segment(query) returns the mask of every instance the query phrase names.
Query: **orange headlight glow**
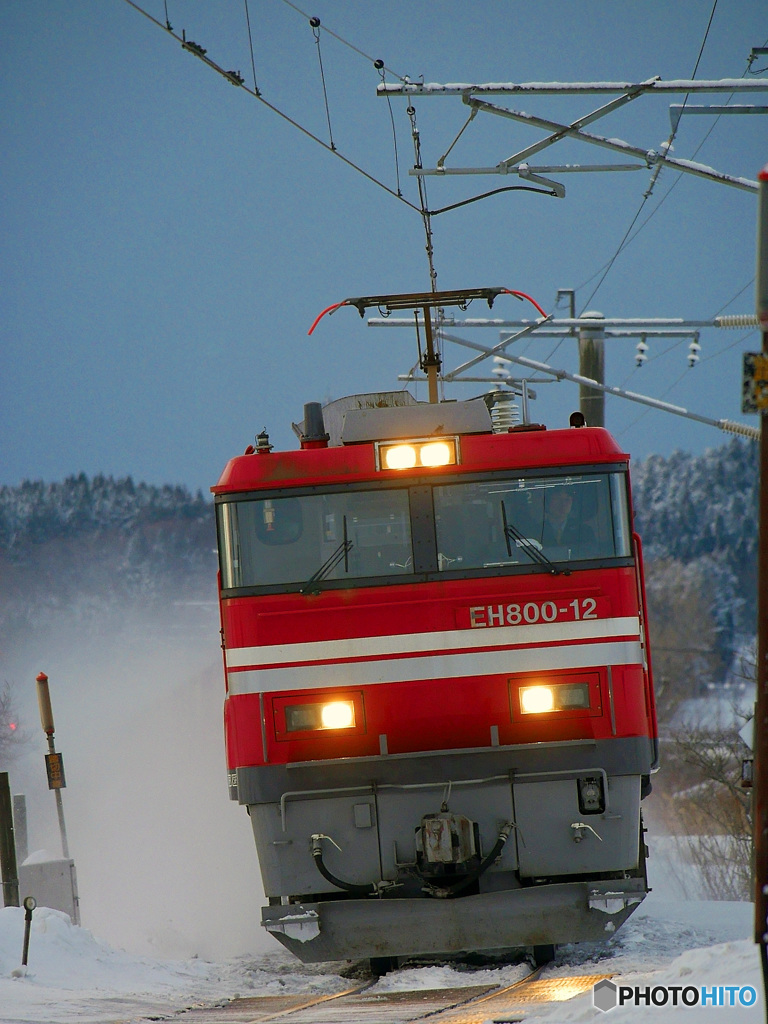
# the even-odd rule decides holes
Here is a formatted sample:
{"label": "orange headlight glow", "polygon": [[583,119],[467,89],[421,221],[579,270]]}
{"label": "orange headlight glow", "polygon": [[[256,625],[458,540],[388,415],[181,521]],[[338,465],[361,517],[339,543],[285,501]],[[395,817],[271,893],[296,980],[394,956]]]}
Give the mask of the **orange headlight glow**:
{"label": "orange headlight glow", "polygon": [[590,691],[588,682],[573,682],[569,683],[556,683],[549,685],[540,684],[519,687],[520,710],[522,714],[539,714],[556,711],[567,711],[588,710],[590,706]]}
{"label": "orange headlight glow", "polygon": [[354,700],[337,700],[326,703],[306,703],[284,706],[286,732],[295,732],[348,729],[355,727],[356,721]]}
{"label": "orange headlight glow", "polygon": [[401,470],[422,467],[429,468],[458,464],[458,437],[439,439],[418,439],[394,442],[379,442],[376,447],[377,465],[378,470]]}

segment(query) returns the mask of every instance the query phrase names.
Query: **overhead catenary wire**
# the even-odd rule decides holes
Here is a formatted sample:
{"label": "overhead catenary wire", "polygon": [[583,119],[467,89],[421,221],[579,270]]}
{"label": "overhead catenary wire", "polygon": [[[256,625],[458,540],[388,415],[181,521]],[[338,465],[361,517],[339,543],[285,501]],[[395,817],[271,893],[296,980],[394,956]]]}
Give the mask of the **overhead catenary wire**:
{"label": "overhead catenary wire", "polygon": [[322,55],[320,40],[320,34],[321,22],[319,18],[315,17],[310,17],[309,22],[312,29],[314,38],[316,44],[326,116],[329,133],[330,148],[335,152],[336,148],[333,140],[333,136],[327,90]]}
{"label": "overhead catenary wire", "polygon": [[749,288],[755,283],[755,277],[753,276],[735,295],[721,306],[714,315],[713,319],[717,317],[733,302],[738,298]]}
{"label": "overhead catenary wire", "polygon": [[[616,255],[634,241],[634,240],[650,221],[659,211],[670,195],[684,177],[684,173],[679,173],[673,182],[657,204],[640,225],[622,245]],[[693,152],[690,159],[694,161],[697,156],[711,135],[723,115],[718,112],[708,130]],[[605,264],[580,284],[576,290],[583,288],[597,277],[610,264]],[[735,94],[731,93],[727,98],[725,105],[729,104]],[[741,74],[742,79],[747,74],[748,68]]]}
{"label": "overhead catenary wire", "polygon": [[[664,348],[653,353],[653,361],[657,362],[678,349],[684,342],[688,336],[671,342]],[[624,388],[637,373],[646,372],[640,366],[634,365],[631,370],[624,379],[620,382],[619,387]]]}
{"label": "overhead catenary wire", "polygon": [[[754,275],[744,286],[722,305],[711,317],[711,321],[718,321],[718,327],[739,329],[753,326],[752,322],[754,319],[754,330],[758,327],[757,319],[750,314],[722,315],[724,310],[753,285],[755,280]],[[702,364],[718,358],[742,343],[748,339],[754,331],[748,331],[736,340],[721,347],[705,356],[700,360]],[[662,358],[670,352],[678,348],[684,339],[680,339],[657,354],[656,358]],[[620,386],[624,387],[641,368],[635,365]],[[642,413],[629,426],[633,426],[646,413]],[[685,376],[684,372],[679,379],[682,380]],[[665,394],[671,389],[672,385]]]}
{"label": "overhead catenary wire", "polygon": [[338,149],[332,149],[330,145],[267,100],[262,93],[248,87],[238,74],[226,70],[210,58],[202,47],[178,35],[143,8],[134,0],[123,0],[130,6],[158,27],[165,33],[175,39],[189,52],[196,56],[205,64],[228,80],[232,84],[238,86],[300,132],[325,149],[368,180],[416,212],[421,213],[420,208],[350,159],[342,154]]}
{"label": "overhead catenary wire", "polygon": [[[429,262],[432,290],[436,290],[436,271],[434,267],[434,244],[430,217],[449,211],[490,196],[502,191],[514,190],[536,191],[545,194],[553,194],[547,190],[531,188],[530,186],[521,186],[504,189],[493,190],[480,196],[430,212],[426,199],[426,187],[420,191],[420,205],[418,206],[403,197],[400,187],[397,159],[397,143],[393,117],[390,105],[390,119],[392,123],[395,142],[395,150],[397,185],[397,190],[393,191],[390,187],[338,152],[331,133],[330,116],[328,112],[327,93],[323,76],[323,82],[330,139],[330,145],[325,142],[292,118],[264,99],[259,90],[256,79],[255,59],[248,7],[248,0],[245,0],[246,19],[248,27],[250,49],[254,83],[254,90],[247,88],[237,74],[227,71],[207,56],[205,50],[192,44],[187,45],[186,38],[180,39],[173,31],[168,18],[168,9],[167,0],[165,4],[166,22],[165,26],[132,0],[125,0],[128,4],[176,39],[190,52],[197,56],[233,84],[241,86],[250,94],[259,100],[275,113],[310,138],[341,159],[349,166],[360,173],[369,180],[403,202],[411,209],[419,213],[424,223],[426,239],[426,249]],[[354,46],[337,34],[331,31],[330,34],[364,58],[374,64],[383,81],[382,71],[385,67],[383,61],[373,59],[363,51]],[[660,207],[677,183],[678,177],[661,201],[629,239],[626,235],[615,256],[614,260],[625,245],[634,238]],[[714,0],[706,33],[700,49],[694,72],[694,77],[697,72],[716,9],[718,0]],[[308,17],[303,11],[289,0],[283,0],[286,4],[304,17]],[[649,194],[660,170],[659,164],[652,179],[648,190]],[[704,144],[714,128],[713,124],[700,146]],[[637,221],[637,215],[629,229],[630,234]],[[418,129],[413,143],[418,146]],[[598,284],[589,301],[601,285]],[[405,81],[407,80],[393,72],[397,77]],[[422,176],[419,176],[419,184],[422,185]],[[321,68],[322,76],[322,59],[319,53]],[[669,137],[674,140],[674,133]],[[687,93],[684,102],[688,101]],[[715,357],[710,355],[707,359]],[[728,346],[726,351],[733,346]],[[324,25],[325,31],[329,31]]]}
{"label": "overhead catenary wire", "polygon": [[[592,281],[597,274],[604,272],[599,282],[584,305],[585,309],[590,305],[594,296],[612,267],[619,254],[632,242],[659,210],[683,177],[680,173],[656,206],[632,234],[632,229],[660,172],[661,165],[658,165],[652,177],[651,183],[631,224],[616,252],[609,262],[578,287],[581,288]],[[714,1],[704,38],[701,45],[692,77],[695,78],[718,3]],[[718,114],[692,154],[692,160],[696,157],[714,130],[723,114]],[[744,341],[746,336],[705,357],[701,362],[707,362],[722,355]],[[755,282],[753,278],[720,308],[713,318],[719,316],[722,311],[749,288]],[[620,432],[619,437],[633,427],[647,415],[649,410],[645,409]],[[662,393],[662,398],[669,393],[686,377],[687,369]],[[621,385],[623,388],[640,369],[635,365]],[[673,143],[680,122],[679,118],[677,124],[668,141],[667,148]],[[752,60],[748,59],[747,65],[741,76],[743,79],[750,69]],[[680,342],[677,342],[660,355],[665,355],[679,346]],[[689,97],[687,93],[683,103],[683,110]],[[557,349],[558,345],[547,358],[547,362]],[[728,101],[734,96],[730,94]]]}
{"label": "overhead catenary wire", "polygon": [[[429,267],[430,286],[432,291],[436,291],[437,275],[433,259],[434,253],[431,223],[431,217],[428,207],[426,184],[422,176],[418,176],[417,180],[420,204],[420,208],[426,239],[425,247],[427,255]],[[411,123],[411,130],[414,149],[414,167],[421,169],[422,165],[420,140],[420,133],[416,123],[416,111],[414,105],[408,105],[407,113]]]}
{"label": "overhead catenary wire", "polygon": [[[436,290],[436,273],[433,262],[434,247],[429,219],[431,215],[447,212],[505,191],[524,191],[548,195],[556,195],[554,191],[527,186],[521,186],[497,189],[458,203],[433,211],[428,211],[425,180],[421,174],[418,178],[418,184],[421,212],[427,238],[426,249],[429,265],[429,272],[432,290]],[[373,58],[343,37],[323,26],[324,30],[340,42],[371,63],[379,72],[382,84],[386,84],[384,71],[388,71],[402,83],[409,83],[411,78],[399,74],[386,66],[383,60]],[[392,127],[395,159],[396,193],[398,197],[402,197],[400,182],[397,140],[390,98],[386,93]],[[412,134],[417,152],[415,167],[422,170],[422,166],[414,119],[415,109],[412,105],[407,109],[412,123]],[[286,5],[312,23],[316,22],[319,29],[320,23],[319,18],[312,18],[291,0],[282,0]],[[467,122],[458,134],[448,151],[440,160],[445,159],[468,125],[476,117],[477,110],[473,110]],[[325,94],[325,82],[323,77],[323,88]]]}
{"label": "overhead catenary wire", "polygon": [[[356,53],[375,66],[377,61],[353,44],[326,26],[323,26],[324,30],[335,39]],[[282,0],[282,2],[306,19],[310,21],[310,16],[294,3],[290,0]],[[402,76],[388,67],[382,62],[382,67],[401,82],[409,82],[408,76]]]}
{"label": "overhead catenary wire", "polygon": [[[620,437],[635,426],[651,411],[648,406],[636,416],[634,420],[630,421],[625,428],[617,433],[617,437]],[[686,375],[687,369],[679,375],[677,379],[670,384],[658,397],[659,401],[664,399],[683,379]],[[680,343],[678,342],[669,349],[663,354],[667,354],[672,348],[676,348]],[[622,388],[625,386],[622,384]]]}
{"label": "overhead catenary wire", "polygon": [[[577,287],[577,291],[589,284],[608,267],[609,270],[617,256],[629,246],[658,212],[685,175],[680,172],[657,204],[631,235],[622,242],[617,252],[608,263],[604,264]],[[691,155],[691,160],[694,160],[709,138],[723,115],[717,114],[708,130]],[[731,93],[725,103],[729,103],[735,93]],[[587,306],[596,293],[594,291],[587,303]],[[741,75],[742,79],[745,73]]]}
{"label": "overhead catenary wire", "polygon": [[[397,141],[397,136],[390,96],[386,95],[387,103],[390,119],[393,141],[397,194],[401,195],[398,148]],[[379,74],[382,84],[385,84],[386,74],[383,60],[378,59],[373,63]]]}
{"label": "overhead catenary wire", "polygon": [[[614,254],[605,266],[604,271],[597,284],[584,304],[583,310],[587,310],[626,244],[633,229],[646,203],[650,197],[661,172],[663,165],[661,161],[654,169],[648,187],[643,195],[640,205]],[[707,27],[699,50],[691,80],[695,78],[704,50],[712,24],[717,6],[719,0],[714,0]],[[680,121],[673,126],[667,141],[663,147],[666,153],[670,150],[676,136]],[[684,110],[690,94],[686,93],[682,105]],[[670,193],[676,181],[659,204],[659,207]]]}
{"label": "overhead catenary wire", "polygon": [[754,332],[751,331],[746,334],[741,335],[731,343],[715,352],[713,352],[706,356],[701,361],[702,363],[707,362],[720,357],[734,348],[743,344]]}
{"label": "overhead catenary wire", "polygon": [[[704,357],[700,360],[702,364],[721,357],[730,350],[743,344],[754,332],[750,331],[746,334],[740,336],[730,344]],[[622,430],[617,433],[617,437],[621,437],[631,429],[647,415],[650,410],[645,409],[625,426]],[[662,393],[660,399],[666,397],[685,377],[689,371],[687,367],[674,382],[670,384]],[[660,354],[660,358],[666,355],[680,345],[679,341]],[[621,385],[622,389],[633,374],[628,377]]]}
{"label": "overhead catenary wire", "polygon": [[[290,0],[283,0],[286,5],[308,20],[315,33],[330,141],[327,143],[265,98],[257,84],[253,43],[247,0],[245,0],[246,19],[254,84],[253,90],[247,86],[239,72],[229,71],[207,56],[207,50],[191,40],[187,40],[183,30],[181,38],[174,32],[167,16],[167,5],[165,26],[134,0],[125,0],[126,3],[179,42],[183,48],[194,55],[234,85],[240,87],[300,132],[333,154],[372,183],[420,214],[424,225],[431,289],[435,292],[437,275],[434,265],[434,247],[424,177],[419,176],[418,184],[420,205],[416,206],[403,195],[400,184],[396,134],[390,104],[390,119],[392,124],[395,150],[396,190],[390,187],[340,152],[334,143],[319,38],[320,19],[310,16]],[[386,69],[402,82],[407,83],[411,80],[389,69],[381,59],[374,59],[336,33],[324,27],[326,32],[373,64],[379,73]],[[446,207],[436,212],[443,213],[502,191],[526,191],[543,194],[554,194],[549,191],[530,187],[495,190],[461,203]],[[412,122],[412,133],[416,155],[416,167],[421,168],[420,145],[414,119],[415,109],[410,105],[408,112]]]}
{"label": "overhead catenary wire", "polygon": [[[374,58],[338,33],[323,25],[324,31],[345,46],[374,66],[384,85],[387,72],[395,77],[398,81],[409,82],[408,76],[401,75],[387,66],[381,58]],[[402,196],[400,181],[399,162],[396,131],[390,97],[387,94],[387,101],[392,129],[395,165],[396,193],[398,197]],[[309,18],[309,15],[291,0],[282,0],[286,5],[304,18]]]}
{"label": "overhead catenary wire", "polygon": [[[322,25],[323,30],[344,45],[373,65],[379,74],[381,80],[384,84],[386,70],[400,81],[408,81],[407,76],[401,76],[387,67],[382,59],[372,57],[343,37],[326,26]],[[396,192],[398,198],[402,196],[400,182],[397,140],[390,98],[387,96],[387,100],[392,128],[395,162]],[[309,20],[310,24],[317,23],[317,28],[320,28],[320,19],[310,16],[290,0],[282,0],[287,6],[303,17]],[[325,82],[322,65],[322,61],[320,57],[321,73],[323,80],[323,87],[326,98],[326,109],[329,127],[329,133],[331,133],[330,118],[325,90]],[[318,41],[318,54],[320,58],[319,38]]]}
{"label": "overhead catenary wire", "polygon": [[[628,245],[632,243],[653,217],[657,214],[661,207],[679,183],[683,179],[684,175],[680,173],[656,206],[649,214],[636,230],[624,241],[620,245],[616,253],[608,263],[604,264],[593,274],[578,286],[577,291],[584,287],[593,281],[602,271],[606,270],[605,277],[616,258]],[[692,154],[691,159],[695,159],[698,154],[711,135],[723,115],[719,113],[715,117],[710,127],[695,149]],[[750,72],[750,60],[748,59],[747,66],[741,76],[742,80],[748,73],[759,73],[757,72]],[[585,305],[589,305],[597,289],[597,287]],[[725,103],[728,104],[733,97],[734,93],[731,93]],[[764,46],[768,45],[768,39],[764,42]],[[760,70],[763,71],[768,70],[768,67]],[[697,59],[697,69],[699,62]],[[743,291],[750,285],[747,285]],[[699,60],[701,56],[700,52]]]}
{"label": "overhead catenary wire", "polygon": [[260,95],[260,91],[258,87],[256,74],[254,48],[253,43],[248,4],[248,0],[244,0],[248,36],[254,86],[254,92],[258,98]]}
{"label": "overhead catenary wire", "polygon": [[460,208],[481,200],[503,192],[520,191],[532,192],[552,196],[557,198],[557,193],[550,189],[540,188],[533,186],[506,186],[494,189],[482,194],[458,202],[436,210],[431,210],[427,211],[429,216],[434,216]]}

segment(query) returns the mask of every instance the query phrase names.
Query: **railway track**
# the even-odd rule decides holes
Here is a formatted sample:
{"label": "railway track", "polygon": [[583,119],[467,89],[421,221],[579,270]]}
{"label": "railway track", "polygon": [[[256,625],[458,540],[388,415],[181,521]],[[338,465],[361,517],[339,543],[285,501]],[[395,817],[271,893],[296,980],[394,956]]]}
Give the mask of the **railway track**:
{"label": "railway track", "polygon": [[502,988],[487,985],[444,989],[429,989],[404,992],[375,991],[375,982],[370,981],[335,994],[313,997],[294,995],[239,998],[219,1007],[190,1009],[163,1019],[178,1024],[309,1024],[409,1024],[426,1020],[431,1024],[513,1024],[547,1003],[563,1001],[591,989],[596,982],[612,976],[608,974],[565,977],[541,978],[544,968],[539,968],[520,981]]}

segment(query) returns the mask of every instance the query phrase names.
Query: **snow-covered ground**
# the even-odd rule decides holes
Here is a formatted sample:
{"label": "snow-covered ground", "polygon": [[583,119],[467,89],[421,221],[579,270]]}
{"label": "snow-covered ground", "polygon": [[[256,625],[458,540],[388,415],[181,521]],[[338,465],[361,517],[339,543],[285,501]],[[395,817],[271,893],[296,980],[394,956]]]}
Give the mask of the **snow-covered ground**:
{"label": "snow-covered ground", "polygon": [[[332,993],[351,986],[347,964],[304,966],[276,946],[275,951],[213,963],[198,958],[169,962],[125,953],[102,942],[86,929],[73,926],[66,914],[40,907],[33,914],[27,971],[20,968],[24,931],[24,911],[16,908],[0,909],[0,1023],[97,1024],[177,1010],[194,1005],[219,1003],[235,997],[297,993]],[[615,982],[623,985],[754,986],[759,996],[753,1008],[681,1007],[651,1008],[653,1022],[716,1020],[750,1023],[765,1020],[758,950],[751,940],[752,905],[671,900],[661,892],[655,892],[606,946],[563,947],[547,970],[548,975],[613,973]],[[377,982],[381,990],[437,989],[446,987],[492,983],[508,985],[527,974],[527,967],[521,963],[479,968],[457,965],[407,966]],[[591,992],[531,1013],[525,1021],[591,1021],[605,1016],[593,1007]],[[642,1010],[627,1006],[614,1008],[605,1019],[612,1024],[639,1020]]]}

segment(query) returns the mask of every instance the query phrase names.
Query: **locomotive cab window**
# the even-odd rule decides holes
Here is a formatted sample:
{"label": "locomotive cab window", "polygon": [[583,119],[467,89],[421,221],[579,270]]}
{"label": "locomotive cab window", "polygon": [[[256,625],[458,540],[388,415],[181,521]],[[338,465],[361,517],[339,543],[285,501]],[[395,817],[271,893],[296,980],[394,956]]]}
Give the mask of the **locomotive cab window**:
{"label": "locomotive cab window", "polygon": [[565,563],[630,556],[630,541],[626,489],[623,475],[618,473],[579,473],[566,476],[519,476],[437,486],[434,491],[435,517],[439,570],[495,568],[553,563]]}
{"label": "locomotive cab window", "polygon": [[323,586],[362,586],[435,573],[526,572],[546,567],[562,569],[601,560],[631,557],[631,535],[625,473],[618,471],[575,471],[569,474],[491,475],[417,482],[398,488],[336,488],[332,491],[221,501],[217,506],[222,589],[266,588],[313,593]]}
{"label": "locomotive cab window", "polygon": [[217,506],[223,589],[265,586],[295,585],[331,580],[391,576],[412,572],[412,554],[407,490],[354,491],[226,502]]}

